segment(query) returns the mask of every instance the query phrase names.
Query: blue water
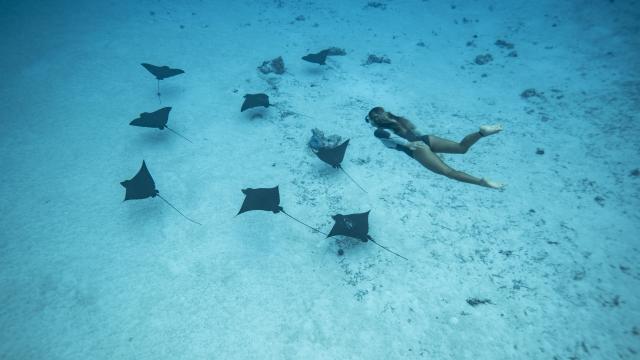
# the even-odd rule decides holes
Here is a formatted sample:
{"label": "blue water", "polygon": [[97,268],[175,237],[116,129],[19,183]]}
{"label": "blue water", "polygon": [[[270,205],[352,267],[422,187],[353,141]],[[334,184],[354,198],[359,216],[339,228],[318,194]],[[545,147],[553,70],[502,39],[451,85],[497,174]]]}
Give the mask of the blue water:
{"label": "blue water", "polygon": [[[25,1],[0,1],[0,155],[0,359],[640,359],[640,215],[640,1],[420,1],[416,0],[344,1]],[[364,118],[375,105],[410,120],[423,133],[457,141],[486,124],[502,124],[503,131],[479,140],[466,154],[440,154],[440,159],[454,169],[507,185],[502,191],[464,183],[431,172],[406,154],[384,147]],[[350,141],[341,167],[364,191],[343,172],[320,161],[307,145],[314,128]],[[325,237],[334,224],[331,215],[370,212],[368,234],[380,244],[410,260],[406,261],[371,243],[343,236]],[[281,207],[318,233],[280,213],[252,211],[236,216],[244,200],[242,189],[279,187]],[[120,183],[135,176],[144,160],[161,196],[200,226],[184,218],[158,197],[123,202],[125,190]],[[169,127],[192,142],[166,130],[129,126],[133,118],[170,106]],[[157,81],[140,63],[172,66],[186,72],[161,81],[157,97]],[[273,106],[240,111],[244,94],[267,93]],[[346,54],[327,58],[325,66],[304,61],[301,57],[333,46]],[[283,74],[260,72],[258,66],[280,56],[285,64]]]}

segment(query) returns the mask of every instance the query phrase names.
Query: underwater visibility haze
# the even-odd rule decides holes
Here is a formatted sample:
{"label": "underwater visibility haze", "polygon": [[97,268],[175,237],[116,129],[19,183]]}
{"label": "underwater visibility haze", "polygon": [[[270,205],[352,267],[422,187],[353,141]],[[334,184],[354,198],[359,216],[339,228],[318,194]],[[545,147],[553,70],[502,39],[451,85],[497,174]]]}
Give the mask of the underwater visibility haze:
{"label": "underwater visibility haze", "polygon": [[640,359],[640,0],[515,1],[355,0],[20,1],[0,0],[0,123],[0,359]]}

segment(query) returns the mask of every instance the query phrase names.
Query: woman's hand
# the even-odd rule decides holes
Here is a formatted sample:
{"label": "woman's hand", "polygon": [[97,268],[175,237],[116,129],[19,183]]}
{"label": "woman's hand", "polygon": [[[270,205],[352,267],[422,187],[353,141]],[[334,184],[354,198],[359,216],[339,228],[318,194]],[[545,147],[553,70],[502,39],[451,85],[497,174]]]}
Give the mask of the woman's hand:
{"label": "woman's hand", "polygon": [[424,142],[420,140],[421,141],[413,141],[408,143],[407,146],[408,147],[413,151],[420,149],[429,149],[429,148]]}

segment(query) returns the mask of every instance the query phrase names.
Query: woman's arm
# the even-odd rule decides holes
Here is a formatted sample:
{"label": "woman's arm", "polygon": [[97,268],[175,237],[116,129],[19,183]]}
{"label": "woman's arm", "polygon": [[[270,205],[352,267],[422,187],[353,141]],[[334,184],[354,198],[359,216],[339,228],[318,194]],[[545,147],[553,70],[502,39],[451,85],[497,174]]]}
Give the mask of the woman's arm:
{"label": "woman's arm", "polygon": [[385,130],[379,128],[373,133],[386,147],[394,149],[400,151],[405,152],[407,155],[412,156],[412,150],[407,146],[408,142],[401,138],[395,137],[397,138],[391,138],[391,134]]}

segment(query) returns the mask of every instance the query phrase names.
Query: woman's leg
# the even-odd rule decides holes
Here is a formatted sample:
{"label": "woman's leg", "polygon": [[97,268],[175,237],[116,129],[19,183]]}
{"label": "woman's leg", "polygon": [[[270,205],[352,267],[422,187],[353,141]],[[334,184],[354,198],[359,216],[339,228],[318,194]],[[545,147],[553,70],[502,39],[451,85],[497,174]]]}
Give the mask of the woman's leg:
{"label": "woman's leg", "polygon": [[419,146],[411,146],[413,153],[413,157],[421,164],[428,169],[436,173],[462,182],[488,187],[490,187],[484,179],[477,178],[463,172],[452,169],[447,165],[426,145],[423,144]]}
{"label": "woman's leg", "polygon": [[467,152],[469,148],[479,140],[482,136],[479,132],[475,132],[466,136],[463,140],[459,143],[449,140],[432,135],[429,135],[429,144],[433,152],[438,153],[442,153],[463,154]]}
{"label": "woman's leg", "polygon": [[494,134],[502,130],[502,126],[498,124],[494,125],[485,125],[481,126],[479,131],[468,135],[461,141],[459,143],[431,135],[429,135],[429,144],[433,152],[438,153],[444,153],[463,154],[467,152],[470,147],[478,141],[482,137]]}

